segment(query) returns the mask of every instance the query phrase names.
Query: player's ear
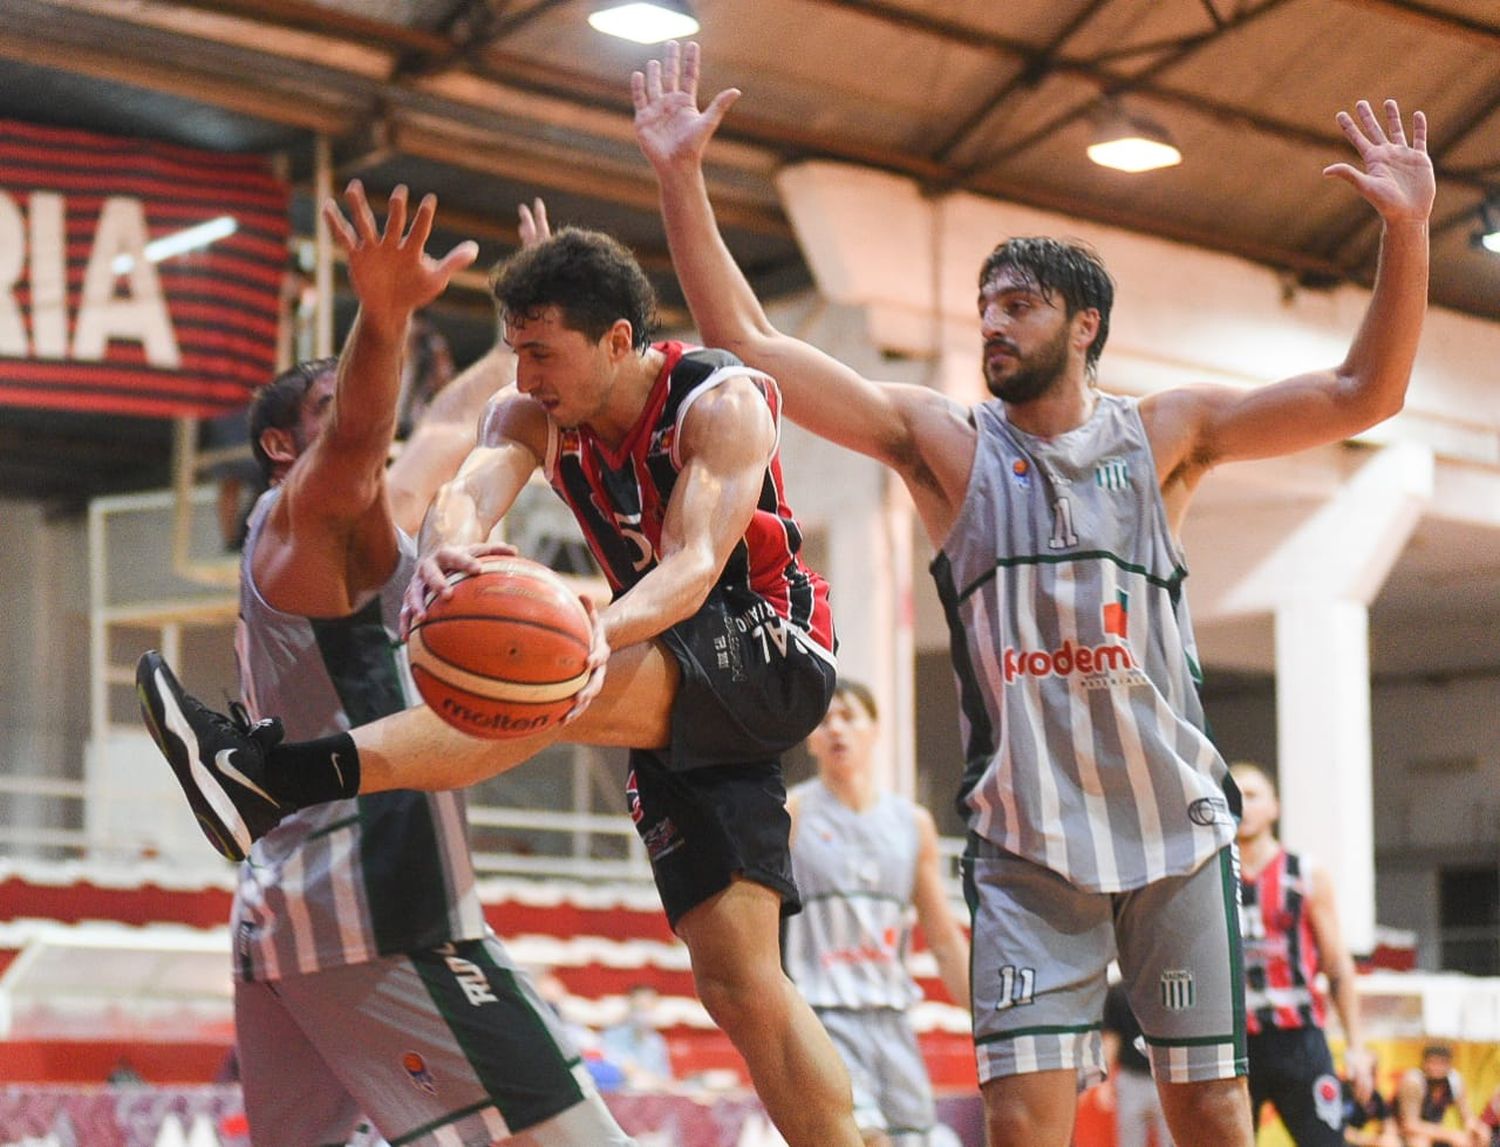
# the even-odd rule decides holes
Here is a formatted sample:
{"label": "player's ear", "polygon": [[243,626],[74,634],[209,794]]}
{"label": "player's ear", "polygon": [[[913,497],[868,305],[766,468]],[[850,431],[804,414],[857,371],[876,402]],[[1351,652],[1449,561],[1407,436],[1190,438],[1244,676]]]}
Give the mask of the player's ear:
{"label": "player's ear", "polygon": [[1098,334],[1101,321],[1100,313],[1095,307],[1080,308],[1073,316],[1073,327],[1074,343],[1084,350],[1091,346]]}
{"label": "player's ear", "polygon": [[268,457],[275,463],[289,465],[296,460],[297,455],[295,442],[292,431],[288,429],[271,427],[263,430],[260,436],[260,445]]}
{"label": "player's ear", "polygon": [[605,335],[605,344],[611,358],[618,359],[630,354],[634,351],[634,333],[632,325],[628,320],[622,318],[616,320]]}

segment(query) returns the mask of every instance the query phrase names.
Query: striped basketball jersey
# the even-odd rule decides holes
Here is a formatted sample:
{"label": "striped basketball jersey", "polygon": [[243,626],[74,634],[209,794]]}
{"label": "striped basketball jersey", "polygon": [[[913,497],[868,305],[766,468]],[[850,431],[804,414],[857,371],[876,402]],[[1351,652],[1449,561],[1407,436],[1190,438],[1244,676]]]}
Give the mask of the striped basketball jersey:
{"label": "striped basketball jersey", "polygon": [[754,380],[777,425],[777,443],[769,457],[756,510],[743,537],[727,561],[718,583],[731,589],[747,589],[765,601],[774,613],[826,651],[835,649],[827,583],[800,562],[801,530],[784,496],[779,451],[781,395],[772,378],[746,367],[726,351],[688,347],[675,341],[654,344],[667,359],[634,428],[616,448],[601,441],[587,425],[565,428],[550,422],[544,470],[552,486],[572,510],[593,553],[617,595],[632,586],[657,564],[665,512],[683,464],[678,447],[683,419],[693,403],[715,387],[734,377]]}
{"label": "striped basketball jersey", "polygon": [[1320,957],[1305,904],[1312,891],[1310,868],[1303,857],[1279,849],[1277,855],[1252,879],[1242,875],[1241,892],[1247,1020],[1247,1031],[1252,1034],[1269,1029],[1291,1029],[1324,1025],[1327,1005],[1315,986]]}
{"label": "striped basketball jersey", "polygon": [[804,910],[786,921],[784,962],[787,973],[813,1007],[850,1009],[907,1008],[922,997],[907,968],[919,839],[913,804],[894,793],[884,793],[872,807],[860,812],[846,806],[818,779],[796,786],[788,798],[798,803],[797,827],[792,849],[793,872]]}
{"label": "striped basketball jersey", "polygon": [[955,522],[931,567],[949,626],[959,695],[966,764],[959,805],[973,832],[993,845],[1047,867],[1087,892],[1123,891],[1194,870],[1234,838],[1234,813],[1225,792],[1227,766],[1205,733],[1195,644],[1182,587],[1187,572],[1160,497],[1152,455],[1135,399],[1100,394],[1086,423],[1050,439],[1027,434],[1008,421],[1003,403],[993,400],[971,411],[979,436],[968,488]]}
{"label": "striped basketball jersey", "polygon": [[[469,856],[463,794],[393,791],[315,806],[295,813],[257,843],[240,869],[232,921],[237,976],[250,980],[271,980],[482,936],[486,933]],[[378,595],[349,617],[321,621],[279,612],[260,596],[251,571],[251,556],[280,489],[263,495],[250,519],[241,570],[240,613],[236,644],[242,693],[251,714],[280,716],[292,741],[325,736],[406,708],[414,695],[395,635],[401,595],[415,567],[415,541],[402,533],[397,567]]]}

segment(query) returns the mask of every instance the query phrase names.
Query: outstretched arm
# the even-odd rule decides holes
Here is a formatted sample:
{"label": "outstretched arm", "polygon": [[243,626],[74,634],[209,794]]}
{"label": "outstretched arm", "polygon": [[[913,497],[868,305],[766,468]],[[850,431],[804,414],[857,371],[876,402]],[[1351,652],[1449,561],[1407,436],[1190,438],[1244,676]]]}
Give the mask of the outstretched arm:
{"label": "outstretched arm", "polygon": [[970,1007],[969,978],[969,944],[950,907],[943,877],[937,830],[932,815],[926,809],[918,808],[919,848],[913,898],[919,924],[937,963],[940,977],[953,1002],[967,1011]]}
{"label": "outstretched arm", "polygon": [[1344,1055],[1345,1074],[1352,1080],[1372,1084],[1373,1063],[1365,1046],[1355,979],[1356,971],[1353,959],[1343,940],[1331,874],[1320,866],[1313,869],[1309,902],[1309,921],[1317,947],[1320,965],[1328,979],[1331,998],[1346,1039]]}
{"label": "outstretched arm", "polygon": [[477,425],[489,400],[515,379],[514,355],[499,342],[439,392],[387,472],[386,479],[394,519],[404,532],[415,535],[438,488],[452,477],[475,446]]}
{"label": "outstretched arm", "polygon": [[1385,101],[1385,127],[1367,102],[1357,103],[1356,118],[1341,112],[1337,122],[1359,155],[1363,168],[1340,162],[1325,168],[1325,176],[1348,182],[1379,214],[1382,221],[1381,252],[1371,299],[1344,361],[1334,369],[1306,374],[1246,392],[1220,387],[1185,388],[1152,396],[1141,403],[1164,478],[1175,474],[1190,487],[1208,468],[1220,462],[1284,454],[1344,439],[1398,412],[1403,404],[1427,306],[1428,268],[1428,220],[1435,193],[1432,164],[1427,154],[1427,124],[1422,111],[1414,114],[1410,144],[1395,100]]}
{"label": "outstretched arm", "polygon": [[397,186],[390,198],[384,232],[378,231],[361,183],[352,180],[346,191],[352,226],[331,200],[322,209],[333,238],[348,256],[349,277],[361,306],[339,359],[335,385],[321,429],[296,459],[283,482],[283,494],[251,558],[259,591],[277,608],[308,615],[334,616],[354,608],[358,597],[388,576],[397,557],[384,489],[385,465],[395,426],[400,360],[411,314],[440,295],[455,272],[474,260],[478,247],[464,242],[439,261],[424,253],[436,210],[435,196],[425,196],[407,229],[407,189]]}
{"label": "outstretched arm", "polygon": [[728,350],[777,379],[785,398],[787,416],[817,434],[903,470],[916,468],[919,456],[914,424],[924,407],[932,407],[939,416],[953,417],[954,405],[926,388],[876,385],[812,346],[775,330],[723,241],[709,201],[702,168],[703,152],[739,92],[733,88],[720,93],[701,112],[697,106],[699,50],[692,42],[683,50],[670,43],[663,61],[651,60],[645,73],[632,74],[636,136],[657,176],[666,231],[678,278],[705,343]]}

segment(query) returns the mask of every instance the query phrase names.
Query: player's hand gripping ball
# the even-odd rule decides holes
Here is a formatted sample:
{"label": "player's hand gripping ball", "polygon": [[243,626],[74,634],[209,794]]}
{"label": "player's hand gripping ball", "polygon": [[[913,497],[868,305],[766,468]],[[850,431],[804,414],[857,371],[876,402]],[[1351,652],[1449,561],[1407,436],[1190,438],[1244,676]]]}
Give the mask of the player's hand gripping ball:
{"label": "player's hand gripping ball", "polygon": [[517,557],[486,558],[481,574],[451,576],[452,596],[430,598],[426,615],[409,633],[408,650],[413,678],[424,700],[445,722],[472,736],[495,739],[523,736],[554,727],[571,708],[575,696],[587,681],[592,629],[585,607],[557,574],[538,563]]}

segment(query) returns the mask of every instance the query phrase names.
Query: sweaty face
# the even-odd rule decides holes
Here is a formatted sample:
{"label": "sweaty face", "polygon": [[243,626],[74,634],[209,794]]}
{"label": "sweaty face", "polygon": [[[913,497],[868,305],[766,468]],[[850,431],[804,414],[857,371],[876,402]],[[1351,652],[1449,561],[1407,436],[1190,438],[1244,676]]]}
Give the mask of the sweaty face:
{"label": "sweaty face", "polygon": [[517,356],[517,385],[519,390],[539,402],[560,426],[573,427],[586,422],[602,408],[605,391],[607,357],[601,341],[592,341],[583,333],[564,326],[561,309],[553,305],[525,315],[506,318],[505,339]]}
{"label": "sweaty face", "polygon": [[878,724],[856,697],[839,692],[834,698],[823,719],[808,738],[808,748],[818,765],[820,772],[846,775],[862,771],[870,765]]}
{"label": "sweaty face", "polygon": [[1275,794],[1266,778],[1256,770],[1234,770],[1233,776],[1242,796],[1242,815],[1237,836],[1242,841],[1252,839],[1269,829],[1279,815],[1279,805]]}
{"label": "sweaty face", "polygon": [[1001,269],[981,290],[978,301],[984,341],[983,369],[990,394],[1008,403],[1021,404],[1048,394],[1065,372],[1069,359],[1070,322],[1060,301],[1049,300],[1040,289],[1008,269]]}

